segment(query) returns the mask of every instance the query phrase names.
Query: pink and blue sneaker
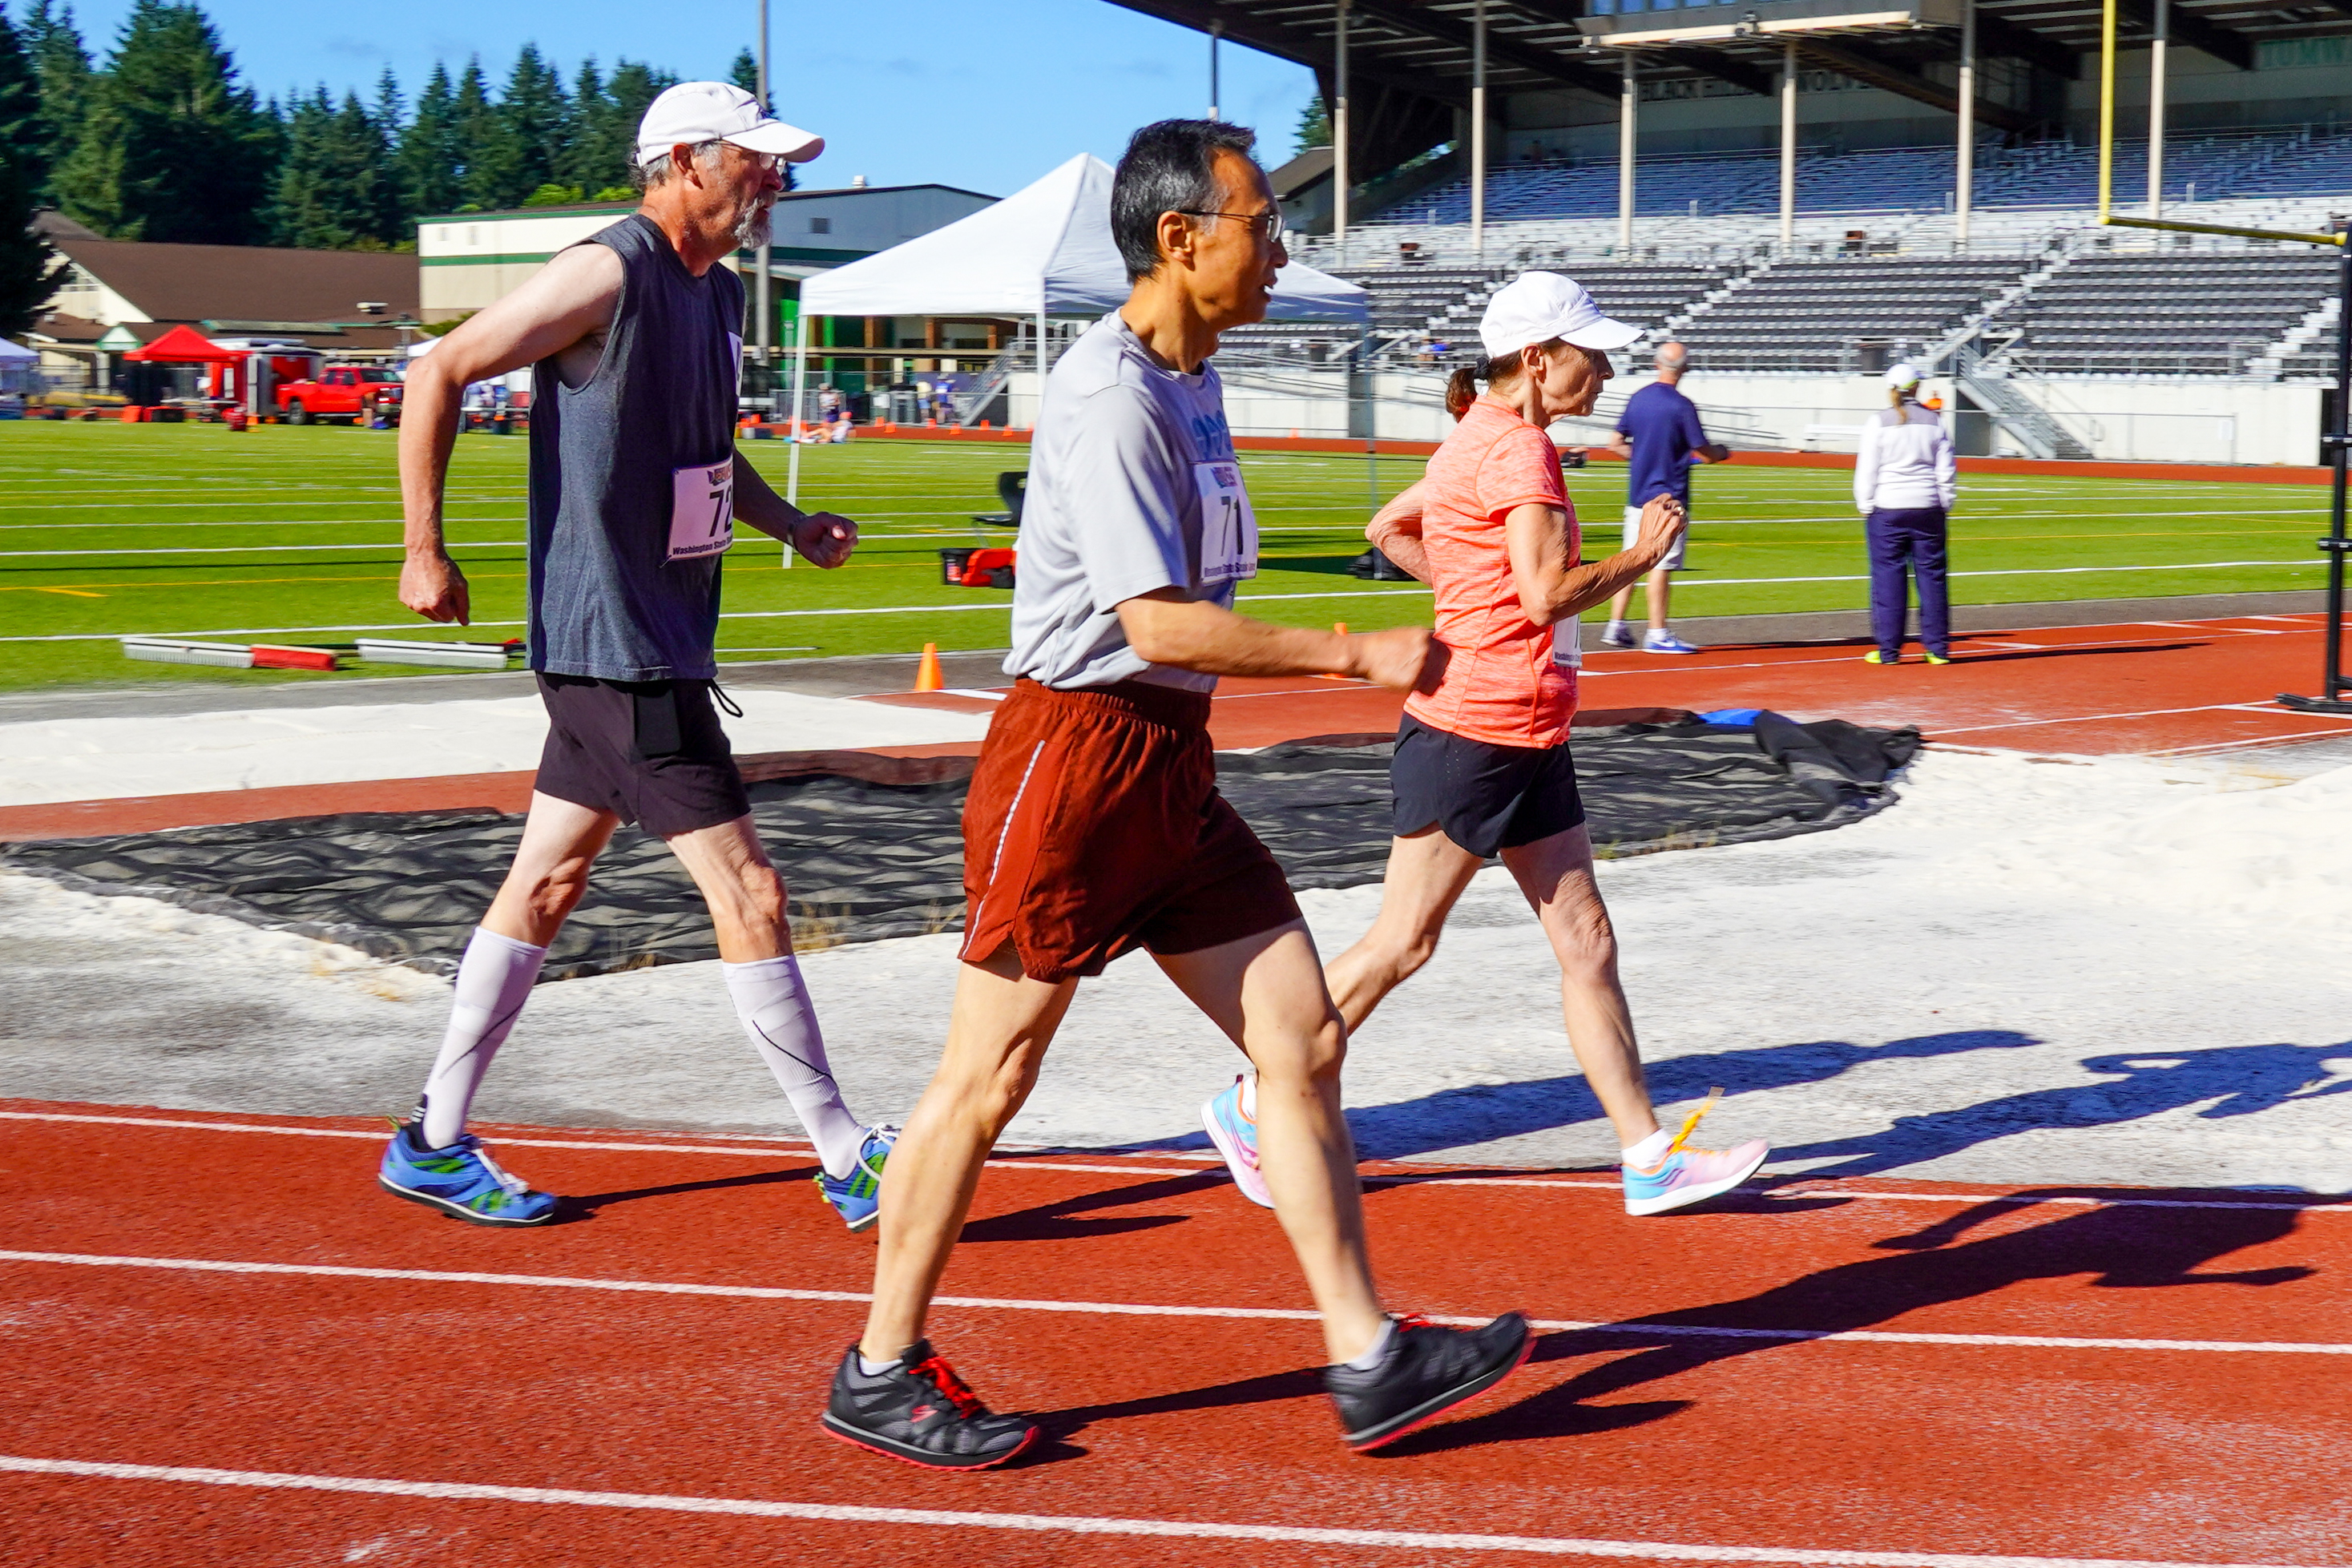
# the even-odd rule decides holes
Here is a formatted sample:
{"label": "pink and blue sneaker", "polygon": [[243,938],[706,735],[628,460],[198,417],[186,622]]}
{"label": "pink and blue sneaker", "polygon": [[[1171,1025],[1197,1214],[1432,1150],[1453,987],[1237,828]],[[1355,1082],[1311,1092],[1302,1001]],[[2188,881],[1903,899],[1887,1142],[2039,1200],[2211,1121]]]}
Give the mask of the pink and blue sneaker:
{"label": "pink and blue sneaker", "polygon": [[1626,1165],[1622,1169],[1625,1211],[1632,1216],[1656,1215],[1693,1205],[1733,1190],[1753,1176],[1769,1155],[1769,1145],[1754,1139],[1720,1151],[1684,1147],[1686,1140],[1723,1093],[1718,1088],[1687,1116],[1661,1163],[1646,1170]]}
{"label": "pink and blue sneaker", "polygon": [[1262,1207],[1275,1207],[1259,1166],[1255,1119],[1245,1112],[1243,1102],[1244,1078],[1238,1075],[1232,1085],[1202,1104],[1202,1116],[1207,1134],[1223,1158],[1242,1196]]}

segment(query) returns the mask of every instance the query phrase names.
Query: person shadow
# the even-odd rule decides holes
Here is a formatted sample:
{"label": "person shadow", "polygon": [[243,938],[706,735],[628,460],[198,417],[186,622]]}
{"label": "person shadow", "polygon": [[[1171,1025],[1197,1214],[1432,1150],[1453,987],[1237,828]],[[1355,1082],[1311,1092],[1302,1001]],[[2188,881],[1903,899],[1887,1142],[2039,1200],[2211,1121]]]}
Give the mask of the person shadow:
{"label": "person shadow", "polygon": [[[1964,1240],[1979,1228],[2033,1202],[2121,1196],[2095,1189],[2052,1187],[1977,1204],[1917,1229],[1872,1244],[1890,1255],[1836,1265],[1750,1295],[1594,1330],[1552,1333],[1538,1341],[1535,1361],[1612,1356],[1521,1403],[1409,1437],[1382,1452],[1398,1455],[1569,1436],[1665,1418],[1695,1404],[1690,1398],[1601,1403],[1724,1362],[1785,1350],[1828,1333],[1863,1331],[1932,1309],[1995,1296],[2015,1285],[2091,1275],[2091,1289],[2268,1288],[2311,1277],[2316,1270],[2294,1264],[2231,1270],[2211,1267],[2231,1254],[2293,1235],[2303,1206],[2290,1201],[2221,1209],[2101,1206],[2042,1223]],[[1613,1355],[1647,1336],[1655,1336],[1645,1348]]]}
{"label": "person shadow", "polygon": [[[1346,1113],[1360,1158],[1375,1160],[1406,1159],[1603,1119],[1601,1108],[1580,1072],[1496,1086],[1465,1086],[1385,1105],[1352,1108]],[[2043,1043],[2032,1036],[2010,1030],[1981,1030],[1906,1037],[1873,1047],[1842,1040],[1822,1040],[1693,1054],[1644,1064],[1653,1099],[1663,1107],[1697,1101],[1718,1085],[1730,1096],[1827,1082],[1856,1068],[1882,1062],[1927,1060],[1975,1051],[2012,1050]],[[1135,1145],[1136,1149],[1208,1147],[1204,1133]]]}
{"label": "person shadow", "polygon": [[2337,1075],[2329,1063],[2352,1064],[2352,1042],[2314,1047],[2279,1043],[2108,1054],[2083,1060],[2082,1068],[2111,1082],[2040,1089],[1923,1115],[1898,1117],[1884,1131],[1775,1148],[1776,1166],[1830,1160],[1805,1171],[1806,1179],[1866,1176],[1949,1155],[2000,1138],[2044,1130],[2084,1130],[2122,1124],[2202,1104],[2197,1114],[2205,1120],[2252,1115],[2294,1103],[2352,1092],[2352,1072]]}

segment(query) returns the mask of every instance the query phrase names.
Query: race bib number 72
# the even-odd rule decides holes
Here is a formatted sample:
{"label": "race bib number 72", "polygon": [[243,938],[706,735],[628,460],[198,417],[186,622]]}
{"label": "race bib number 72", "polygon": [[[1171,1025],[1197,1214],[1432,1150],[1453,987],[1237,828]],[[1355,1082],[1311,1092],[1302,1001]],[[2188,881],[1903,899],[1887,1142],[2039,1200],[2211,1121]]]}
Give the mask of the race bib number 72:
{"label": "race bib number 72", "polygon": [[715,465],[694,465],[673,470],[673,503],[667,561],[675,562],[717,556],[726,551],[732,544],[732,458]]}
{"label": "race bib number 72", "polygon": [[1236,463],[1229,461],[1194,463],[1195,478],[1201,499],[1202,518],[1200,580],[1202,587],[1212,587],[1256,576],[1258,565],[1258,527]]}

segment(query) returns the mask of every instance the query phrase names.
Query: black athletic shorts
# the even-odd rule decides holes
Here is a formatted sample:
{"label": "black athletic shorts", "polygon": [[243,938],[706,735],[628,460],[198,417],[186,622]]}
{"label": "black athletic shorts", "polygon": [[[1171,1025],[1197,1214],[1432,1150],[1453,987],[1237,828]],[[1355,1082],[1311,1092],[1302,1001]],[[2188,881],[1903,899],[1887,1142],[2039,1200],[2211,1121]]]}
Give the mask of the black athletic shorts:
{"label": "black athletic shorts", "polygon": [[1399,837],[1413,835],[1435,822],[1456,845],[1482,857],[1492,857],[1503,849],[1532,843],[1579,826],[1586,821],[1569,746],[1517,747],[1476,741],[1432,727],[1407,713],[1400,727],[1391,765],[1394,831]]}
{"label": "black athletic shorts", "polygon": [[749,814],[749,800],[707,681],[625,682],[541,673],[537,681],[551,723],[535,783],[537,791],[597,810],[609,811],[660,838],[718,825]]}

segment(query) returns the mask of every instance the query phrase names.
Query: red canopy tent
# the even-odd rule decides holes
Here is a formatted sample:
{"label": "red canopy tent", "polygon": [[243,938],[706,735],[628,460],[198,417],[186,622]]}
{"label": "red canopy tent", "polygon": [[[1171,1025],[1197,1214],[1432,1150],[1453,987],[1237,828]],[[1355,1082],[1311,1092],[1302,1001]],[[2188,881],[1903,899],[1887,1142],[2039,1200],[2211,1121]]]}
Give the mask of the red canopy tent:
{"label": "red canopy tent", "polygon": [[175,326],[153,342],[122,354],[124,359],[136,361],[238,365],[247,357],[245,351],[226,349],[211,341],[184,323]]}

